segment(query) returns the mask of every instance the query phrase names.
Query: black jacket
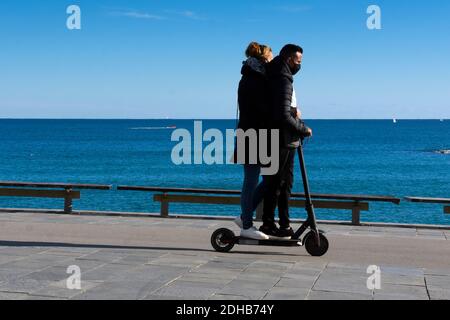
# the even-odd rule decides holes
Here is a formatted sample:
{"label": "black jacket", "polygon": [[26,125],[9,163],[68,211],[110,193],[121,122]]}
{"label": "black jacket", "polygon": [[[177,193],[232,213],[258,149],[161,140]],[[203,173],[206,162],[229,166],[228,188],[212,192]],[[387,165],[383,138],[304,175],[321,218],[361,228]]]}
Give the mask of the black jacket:
{"label": "black jacket", "polygon": [[293,76],[287,63],[285,62],[278,56],[269,63],[266,67],[269,83],[271,103],[270,106],[270,117],[271,121],[270,126],[273,129],[280,129],[280,147],[291,148],[295,148],[299,147],[299,140],[308,135],[308,129],[302,120],[296,118],[296,112],[292,111],[291,106],[293,90]]}
{"label": "black jacket", "polygon": [[269,98],[268,81],[265,73],[265,69],[258,71],[253,68],[245,61],[241,71],[242,77],[239,84],[238,95],[239,110],[240,114],[238,128],[245,130],[252,129],[263,129],[267,128],[267,121],[270,103]]}
{"label": "black jacket", "polygon": [[[270,103],[269,86],[266,74],[265,65],[255,59],[251,58],[244,63],[241,71],[242,77],[239,84],[238,93],[238,99],[240,115],[239,118],[238,128],[246,131],[250,129],[256,130],[257,134],[256,136],[258,141],[255,141],[257,153],[256,158],[258,161],[255,163],[259,163],[259,135],[258,134],[260,129],[268,129],[269,125],[268,120]],[[240,161],[239,164],[250,164],[249,157],[249,141],[247,140],[245,144],[245,149],[246,155],[245,162]],[[235,154],[235,161],[237,160]]]}

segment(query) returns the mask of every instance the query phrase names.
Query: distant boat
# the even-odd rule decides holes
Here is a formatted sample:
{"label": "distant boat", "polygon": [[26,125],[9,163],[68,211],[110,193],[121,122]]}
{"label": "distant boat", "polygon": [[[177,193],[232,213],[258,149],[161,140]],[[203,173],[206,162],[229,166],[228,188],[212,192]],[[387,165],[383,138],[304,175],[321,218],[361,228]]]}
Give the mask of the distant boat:
{"label": "distant boat", "polygon": [[394,125],[395,124],[397,123],[397,119],[394,118],[393,121]]}
{"label": "distant boat", "polygon": [[440,122],[444,122],[444,119],[440,119]]}

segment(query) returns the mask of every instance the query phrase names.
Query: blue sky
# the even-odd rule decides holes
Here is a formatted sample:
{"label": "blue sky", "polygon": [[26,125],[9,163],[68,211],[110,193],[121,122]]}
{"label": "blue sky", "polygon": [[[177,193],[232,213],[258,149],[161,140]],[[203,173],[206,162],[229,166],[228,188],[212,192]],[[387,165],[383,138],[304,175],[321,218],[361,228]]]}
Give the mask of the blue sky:
{"label": "blue sky", "polygon": [[[185,0],[81,0],[75,1],[1,0],[0,8],[0,118],[139,118],[234,118],[236,106],[236,92],[246,45],[253,40],[270,45],[277,54],[284,43],[297,43],[305,48],[303,68],[295,83],[299,102],[306,119],[412,118],[450,118],[450,2],[445,0],[372,0],[259,1]],[[79,5],[82,12],[82,29],[71,31],[66,28],[66,8],[72,4]],[[372,4],[380,5],[382,12],[382,30],[368,30],[366,8]]]}

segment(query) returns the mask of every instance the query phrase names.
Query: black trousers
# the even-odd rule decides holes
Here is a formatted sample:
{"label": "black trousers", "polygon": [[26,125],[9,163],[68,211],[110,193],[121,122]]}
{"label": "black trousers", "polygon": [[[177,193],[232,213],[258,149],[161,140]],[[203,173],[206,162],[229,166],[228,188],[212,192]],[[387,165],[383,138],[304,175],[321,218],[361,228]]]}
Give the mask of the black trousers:
{"label": "black trousers", "polygon": [[271,226],[275,225],[275,210],[278,205],[279,219],[280,227],[285,228],[290,227],[289,210],[289,202],[293,184],[294,159],[296,153],[296,149],[280,148],[280,165],[277,174],[270,176],[263,176],[265,187],[264,200],[263,223],[266,226]]}

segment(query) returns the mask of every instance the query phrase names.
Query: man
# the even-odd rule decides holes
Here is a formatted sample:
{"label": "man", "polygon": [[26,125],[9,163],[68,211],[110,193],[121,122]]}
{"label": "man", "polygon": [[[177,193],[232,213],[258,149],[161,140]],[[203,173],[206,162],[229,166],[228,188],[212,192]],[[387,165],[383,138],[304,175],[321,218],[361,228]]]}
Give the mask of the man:
{"label": "man", "polygon": [[[289,201],[293,183],[293,177],[294,161],[296,150],[300,145],[300,139],[305,137],[312,136],[312,130],[306,126],[300,119],[300,114],[297,108],[293,108],[293,99],[296,99],[293,85],[294,77],[300,70],[303,54],[303,49],[298,45],[288,44],[281,50],[280,55],[273,60],[267,67],[267,74],[269,79],[269,83],[271,102],[270,107],[271,123],[270,125],[271,129],[278,129],[280,134],[279,163],[280,164],[278,172],[274,175],[270,176],[264,176],[265,188],[263,222],[260,231],[272,237],[277,238],[289,239],[295,234],[290,226],[289,213]],[[277,206],[278,201],[279,221],[280,228],[278,229],[275,223],[274,213]]]}

